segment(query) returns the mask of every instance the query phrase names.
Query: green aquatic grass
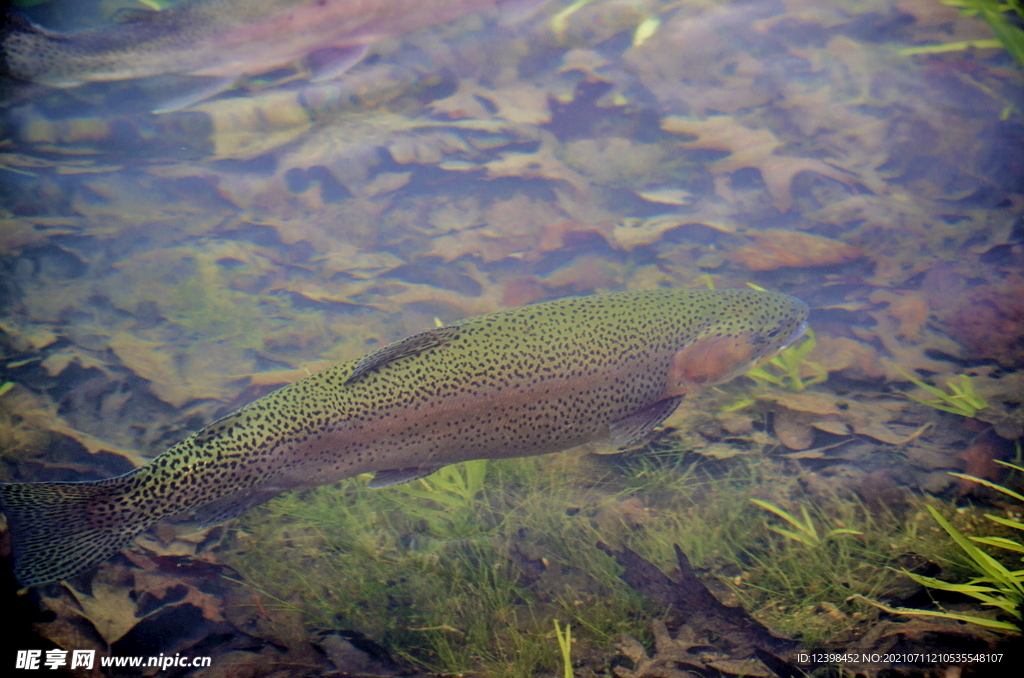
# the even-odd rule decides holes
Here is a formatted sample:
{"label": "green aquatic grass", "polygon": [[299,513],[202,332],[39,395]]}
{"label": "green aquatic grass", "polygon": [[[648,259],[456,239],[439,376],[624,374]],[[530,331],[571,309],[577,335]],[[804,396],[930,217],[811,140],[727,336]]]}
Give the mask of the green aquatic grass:
{"label": "green aquatic grass", "polygon": [[[1024,31],[1019,24],[1024,21],[1024,4],[1019,0],[1006,0],[1002,3],[998,0],[941,0],[946,4],[961,8],[961,13],[968,16],[979,15],[988,22],[997,38],[1005,49],[1024,67]],[[1018,20],[1018,25],[1014,25],[1010,18],[1011,14],[1015,14]]]}
{"label": "green aquatic grass", "polygon": [[[982,575],[971,579],[967,584],[957,584],[907,573],[916,581],[931,588],[962,593],[978,600],[985,606],[997,608],[1017,619],[1016,624],[1007,624],[993,620],[974,621],[993,628],[1021,630],[1021,606],[1024,601],[1024,570],[1011,571],[994,558],[972,544],[970,540],[955,528],[934,507],[928,506],[930,513],[970,560],[971,565]],[[991,544],[994,540],[982,538],[982,542],[987,541]]]}
{"label": "green aquatic grass", "polygon": [[[286,600],[297,592],[310,625],[322,628],[355,628],[372,636],[395,654],[437,672],[509,677],[561,673],[572,663],[565,650],[588,657],[594,649],[611,656],[619,633],[649,641],[649,621],[665,612],[618,579],[622,569],[595,545],[627,546],[668,573],[676,567],[673,545],[678,543],[696,567],[707,569],[719,593],[727,592],[769,626],[813,646],[850,627],[854,615],[870,614],[873,608],[849,595],[877,596],[889,581],[898,555],[909,552],[942,553],[947,544],[922,528],[923,508],[905,519],[842,497],[803,497],[797,480],[773,459],[735,458],[725,463],[664,451],[652,460],[640,454],[592,457],[568,454],[464,464],[406,486],[372,490],[360,479],[282,497],[246,516],[237,540],[240,549],[226,561],[269,600]],[[555,620],[573,628],[569,649],[558,640],[561,656],[550,651]],[[765,529],[765,510],[787,523],[785,529]],[[831,605],[843,614],[822,615],[821,604]]]}
{"label": "green aquatic grass", "polygon": [[[371,490],[355,479],[334,488],[287,495],[269,504],[262,515],[248,524],[245,551],[232,561],[249,583],[272,598],[298,591],[309,619],[315,626],[359,628],[385,643],[394,652],[431,670],[456,673],[475,671],[489,675],[526,676],[557,667],[549,647],[552,618],[568,618],[575,629],[586,628],[589,638],[610,644],[620,632],[642,633],[630,617],[644,602],[616,577],[615,564],[593,546],[599,539],[584,521],[567,517],[564,497],[552,491],[550,480],[534,471],[534,459],[486,462],[489,487],[476,499],[470,490],[483,475],[459,464],[444,482],[433,476],[426,478],[430,491],[418,486]],[[525,541],[525,559],[544,563],[544,600],[537,600],[523,583],[523,574],[508,555]],[[599,557],[604,565],[578,578],[579,586],[566,586],[562,574],[578,573]],[[458,491],[437,494],[442,482]]]}
{"label": "green aquatic grass", "polygon": [[407,510],[425,520],[435,534],[444,534],[450,537],[461,534],[470,534],[478,528],[477,521],[478,495],[484,490],[488,460],[475,460],[445,467],[427,477],[414,482],[395,486],[395,490],[427,501],[406,504]]}
{"label": "green aquatic grass", "polygon": [[[906,48],[899,51],[900,55],[908,55],[962,51],[974,48],[1004,48],[1024,67],[1024,30],[1019,26],[1024,20],[1024,4],[1019,0],[940,0],[942,4],[959,8],[962,16],[981,16],[990,26],[997,38],[991,39],[962,41]],[[1012,18],[1015,14],[1018,20],[1016,26]]]}
{"label": "green aquatic grass", "polygon": [[834,528],[820,535],[814,520],[810,516],[805,505],[800,506],[802,517],[798,518],[781,508],[767,502],[751,498],[752,503],[784,519],[795,529],[789,530],[765,524],[766,528],[788,538],[808,546],[820,546],[823,542],[836,536],[845,534],[863,536],[862,532],[846,528]]}
{"label": "green aquatic grass", "polygon": [[[758,367],[748,370],[745,375],[759,382],[769,384],[799,392],[814,384],[821,383],[828,379],[828,371],[821,365],[806,358],[816,348],[816,338],[813,330],[808,329],[803,341],[790,346],[769,360],[765,367]],[[809,377],[801,377],[804,368],[809,368],[814,374]]]}
{"label": "green aquatic grass", "polygon": [[191,275],[184,276],[169,293],[166,300],[169,319],[197,337],[201,341],[218,341],[233,340],[239,347],[262,348],[262,341],[259,336],[259,314],[254,315],[250,298],[245,294],[230,289],[220,266],[212,265],[208,262],[197,262]]}
{"label": "green aquatic grass", "polygon": [[571,625],[567,623],[563,631],[559,624],[559,620],[553,620],[555,634],[559,647],[562,661],[563,671],[563,678],[574,678],[574,674],[571,657],[571,645],[572,641],[571,630]]}
{"label": "green aquatic grass", "polygon": [[[942,610],[926,610],[910,608],[892,608],[870,600],[875,605],[889,612],[908,615],[938,617],[973,623],[994,630],[1014,632],[1024,631],[1024,569],[1011,570],[998,560],[976,546],[972,542],[997,548],[1012,553],[1024,553],[1024,543],[1002,536],[968,537],[955,527],[933,506],[928,506],[929,513],[961,550],[969,568],[979,575],[962,584],[909,573],[905,573],[915,581],[930,588],[962,594],[978,601],[983,607],[996,608],[1012,620],[1008,621]],[[976,482],[1024,503],[1024,495],[999,484],[967,474],[951,473],[951,475]],[[1001,526],[1024,533],[1024,522],[985,513],[986,518]],[[1002,461],[996,462],[1023,474],[1024,467]]]}
{"label": "green aquatic grass", "polygon": [[894,363],[890,363],[898,372],[915,385],[933,395],[935,399],[926,399],[901,391],[897,392],[916,402],[926,405],[935,409],[971,418],[976,416],[978,412],[988,406],[988,402],[975,392],[971,378],[963,374],[954,379],[947,380],[948,392],[926,383],[910,374]]}

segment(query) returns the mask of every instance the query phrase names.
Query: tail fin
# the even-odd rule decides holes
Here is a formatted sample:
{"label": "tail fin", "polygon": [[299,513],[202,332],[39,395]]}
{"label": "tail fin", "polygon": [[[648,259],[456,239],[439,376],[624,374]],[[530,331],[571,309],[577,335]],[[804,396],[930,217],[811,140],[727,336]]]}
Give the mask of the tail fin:
{"label": "tail fin", "polygon": [[130,482],[132,473],[102,481],[77,482],[0,483],[0,507],[7,516],[13,544],[15,575],[23,586],[32,586],[64,580],[96,566],[117,552],[148,526],[146,521],[130,520],[124,515],[122,497]]}
{"label": "tail fin", "polygon": [[76,42],[71,35],[49,30],[35,24],[21,14],[8,10],[0,12],[0,18],[4,22],[0,26],[0,75],[24,82],[44,82],[53,87],[66,87],[81,84],[81,80],[64,75],[61,65],[72,55],[66,50]]}
{"label": "tail fin", "polygon": [[23,80],[28,79],[22,72],[20,55],[21,49],[20,42],[27,36],[33,36],[43,31],[22,15],[10,10],[0,10],[0,18],[2,22],[0,26],[0,76],[18,78]]}

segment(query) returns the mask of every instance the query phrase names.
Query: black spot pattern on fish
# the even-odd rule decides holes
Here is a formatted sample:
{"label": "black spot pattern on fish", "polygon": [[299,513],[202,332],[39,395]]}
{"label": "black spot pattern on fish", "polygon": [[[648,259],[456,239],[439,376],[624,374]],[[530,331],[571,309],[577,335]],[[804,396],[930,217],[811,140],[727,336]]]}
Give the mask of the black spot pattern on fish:
{"label": "black spot pattern on fish", "polygon": [[[348,361],[278,390],[213,423],[130,474],[104,482],[112,487],[91,497],[78,497],[76,525],[61,528],[75,535],[87,531],[106,546],[88,549],[92,559],[107,557],[154,522],[238,496],[240,509],[251,505],[252,489],[273,491],[318,485],[365,472],[438,466],[471,459],[524,456],[557,451],[608,437],[609,425],[663,399],[673,354],[699,340],[714,337],[736,337],[757,347],[754,358],[773,354],[803,328],[808,309],[802,302],[782,294],[752,291],[654,290],[561,299],[460,321],[447,340],[414,352],[394,351],[352,382],[346,381],[363,361]],[[55,483],[0,485],[0,502],[20,527],[29,524],[33,489]],[[78,553],[75,563],[34,560],[30,574],[23,558],[19,565],[22,581],[43,582],[84,569]]]}

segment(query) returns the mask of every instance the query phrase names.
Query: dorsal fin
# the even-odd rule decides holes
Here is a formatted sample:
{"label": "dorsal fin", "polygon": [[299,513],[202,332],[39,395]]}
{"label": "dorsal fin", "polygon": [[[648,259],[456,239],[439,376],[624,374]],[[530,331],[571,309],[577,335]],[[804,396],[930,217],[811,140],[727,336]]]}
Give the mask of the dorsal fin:
{"label": "dorsal fin", "polygon": [[214,440],[225,436],[229,436],[233,433],[232,428],[243,428],[245,419],[252,416],[244,407],[223,417],[209,424],[193,435],[192,440],[193,444],[200,447],[204,446]]}
{"label": "dorsal fin", "polygon": [[375,370],[388,363],[412,355],[416,355],[425,350],[440,346],[457,338],[461,330],[458,326],[449,326],[423,332],[385,346],[378,350],[365,356],[358,361],[345,383],[350,384],[370,372]]}

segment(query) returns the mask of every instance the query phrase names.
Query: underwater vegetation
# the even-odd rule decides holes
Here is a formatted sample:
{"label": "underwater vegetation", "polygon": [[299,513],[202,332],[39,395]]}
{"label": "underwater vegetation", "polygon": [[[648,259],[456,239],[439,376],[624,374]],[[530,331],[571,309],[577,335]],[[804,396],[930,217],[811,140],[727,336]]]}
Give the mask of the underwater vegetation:
{"label": "underwater vegetation", "polygon": [[571,650],[572,646],[571,625],[567,624],[563,631],[559,625],[557,618],[554,622],[555,632],[562,658],[563,672],[563,678],[574,678],[574,672],[572,667]]}
{"label": "underwater vegetation", "polygon": [[[806,649],[931,651],[950,646],[986,650],[1019,640],[1012,608],[1019,571],[1019,504],[995,486],[1022,493],[1014,450],[1024,434],[1024,127],[1024,78],[1016,60],[1019,2],[910,0],[816,1],[555,0],[516,28],[482,14],[381,43],[342,79],[311,83],[293,68],[184,111],[150,115],[132,82],[89,84],[18,100],[0,115],[0,480],[99,480],[130,471],[208,424],[275,389],[405,337],[475,315],[551,299],[626,289],[741,289],[750,283],[806,300],[813,332],[752,373],[685,399],[653,443],[619,454],[461,464],[403,486],[371,490],[365,478],[283,497],[226,527],[196,531],[160,524],[93,574],[43,590],[37,605],[56,620],[32,628],[59,646],[131,654],[211,651],[215,675],[453,673],[501,676],[649,677],[668,668],[713,677],[775,671],[766,665],[713,667],[713,653],[741,657],[737,647],[708,647],[676,608],[635,585],[639,569],[608,554],[630,551],[669,581],[682,582],[680,552],[715,596]],[[803,667],[813,674],[968,674],[972,666]],[[25,11],[70,22],[72,2],[52,0]],[[116,0],[88,4],[98,25],[124,5]]]}
{"label": "underwater vegetation", "polygon": [[996,0],[943,0],[944,4],[960,8],[965,16],[980,16],[988,22],[1003,47],[1024,67],[1024,5],[1018,0],[1007,0],[1003,2]]}
{"label": "underwater vegetation", "polygon": [[[1024,543],[1002,536],[966,536],[958,530],[933,506],[927,506],[929,512],[962,551],[970,568],[980,575],[962,583],[951,582],[906,572],[913,580],[930,588],[963,594],[978,601],[985,607],[1000,610],[1008,621],[941,610],[930,611],[901,608],[894,609],[883,606],[887,611],[906,614],[937,617],[969,622],[1001,631],[1024,632],[1024,569],[1011,570],[972,543],[982,544],[1014,554],[1024,553]],[[1013,515],[1019,516],[1024,503],[1024,496],[1000,484],[965,474],[952,474],[988,487],[1019,502]],[[994,523],[1018,531],[1024,531],[1024,524],[1020,520],[985,513],[985,518]],[[1020,473],[1024,473],[1024,467],[996,460],[1000,464]]]}
{"label": "underwater vegetation", "polygon": [[903,49],[901,54],[922,54],[961,51],[973,48],[1003,47],[1024,67],[1024,29],[1021,24],[1024,20],[1024,7],[1019,0],[1008,0],[1004,2],[997,0],[938,0],[944,5],[958,8],[962,16],[971,17],[975,16],[985,20],[996,35],[996,39],[971,40]]}
{"label": "underwater vegetation", "polygon": [[900,391],[898,392],[917,402],[939,410],[968,417],[973,417],[981,410],[988,406],[987,401],[976,394],[970,377],[961,373],[956,379],[951,379],[947,381],[948,392],[928,384],[917,378],[907,373],[897,365],[893,365],[908,381],[936,397],[928,400]]}
{"label": "underwater vegetation", "polygon": [[751,498],[751,502],[768,511],[782,518],[794,528],[794,531],[765,524],[767,529],[793,540],[812,547],[820,545],[823,540],[827,540],[842,534],[862,535],[863,533],[847,528],[833,528],[820,536],[817,527],[808,512],[806,506],[800,506],[802,515],[799,519],[783,509],[761,500]]}
{"label": "underwater vegetation", "polygon": [[[671,564],[672,544],[680,544],[695,562],[712,572],[718,595],[741,605],[774,629],[814,648],[847,626],[876,619],[878,607],[864,600],[901,600],[910,596],[905,584],[918,575],[895,582],[892,572],[908,561],[948,560],[958,546],[927,527],[933,505],[912,497],[899,513],[838,496],[799,499],[798,483],[769,461],[741,460],[716,470],[700,458],[648,452],[600,462],[550,458],[473,462],[487,465],[487,483],[473,495],[466,494],[466,480],[480,470],[452,469],[442,481],[428,477],[421,488],[370,491],[358,480],[278,499],[245,520],[235,540],[240,549],[226,559],[269,604],[300,608],[314,628],[361,628],[413,662],[439,672],[526,676],[558,668],[558,655],[550,651],[552,639],[560,642],[562,672],[568,664],[564,631],[551,635],[552,624],[567,619],[573,629],[572,654],[580,659],[609,654],[620,633],[647,640],[658,609],[617,578],[622,569],[594,546],[599,539],[630,548],[654,563]],[[784,520],[785,528],[764,524],[764,510]],[[744,500],[752,492],[772,499]],[[1008,628],[993,618],[991,628]]]}
{"label": "underwater vegetation", "polygon": [[[768,361],[768,366],[751,369],[743,374],[758,381],[790,389],[799,393],[809,386],[828,380],[828,371],[819,364],[806,358],[815,349],[817,342],[813,330],[807,330],[805,339],[798,341],[796,345],[788,347],[779,354]],[[802,377],[801,372],[809,369],[816,374],[809,377]]]}

